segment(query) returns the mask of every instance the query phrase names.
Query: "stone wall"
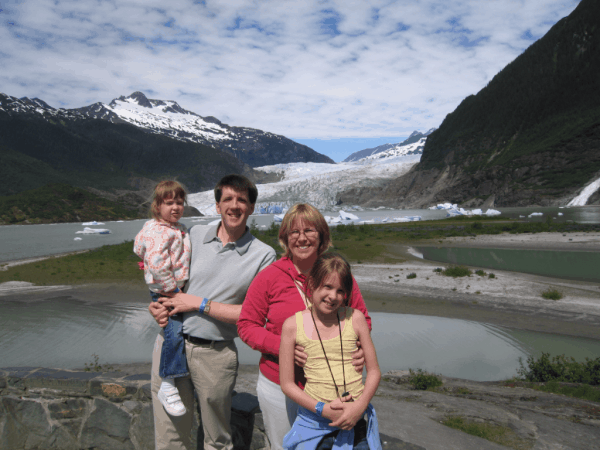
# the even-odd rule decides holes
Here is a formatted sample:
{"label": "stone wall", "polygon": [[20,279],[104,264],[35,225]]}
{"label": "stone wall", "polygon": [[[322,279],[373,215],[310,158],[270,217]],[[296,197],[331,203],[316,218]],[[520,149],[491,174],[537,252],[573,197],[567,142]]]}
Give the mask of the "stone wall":
{"label": "stone wall", "polygon": [[[111,372],[107,373],[37,368],[10,368],[0,369],[0,448],[5,449],[117,449],[138,450],[154,448],[154,428],[150,389],[149,367],[144,373]],[[232,409],[232,427],[235,450],[249,449],[254,450],[269,449],[256,396],[246,391],[234,394]],[[194,426],[195,439],[202,439],[202,429],[198,425],[197,411]]]}

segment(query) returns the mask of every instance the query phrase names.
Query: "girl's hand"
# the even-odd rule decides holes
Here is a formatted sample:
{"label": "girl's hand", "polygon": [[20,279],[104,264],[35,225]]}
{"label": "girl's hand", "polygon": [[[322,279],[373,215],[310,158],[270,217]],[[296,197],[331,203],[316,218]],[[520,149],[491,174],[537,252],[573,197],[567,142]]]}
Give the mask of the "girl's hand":
{"label": "girl's hand", "polygon": [[365,362],[364,353],[363,349],[361,347],[360,341],[356,341],[357,348],[358,349],[353,352],[352,353],[352,363],[355,369],[358,373],[362,373],[363,371],[364,366]]}
{"label": "girl's hand", "polygon": [[[324,405],[322,416],[331,421],[332,422],[328,425],[332,427],[332,423],[339,420],[342,415],[344,411],[342,402],[337,399],[332,402]],[[332,405],[335,406],[336,409],[333,408]]]}
{"label": "girl's hand", "polygon": [[336,410],[340,410],[343,409],[343,403],[350,402],[354,401],[353,400],[352,396],[349,392],[348,395],[344,397],[338,398],[337,398],[332,402],[330,404],[332,409]]}
{"label": "girl's hand", "polygon": [[[339,417],[328,425],[332,427],[337,427],[344,430],[348,430],[352,429],[364,414],[365,410],[359,403],[354,402],[350,403],[346,402],[342,403],[340,401],[340,405],[342,405],[343,411]],[[336,399],[333,403],[340,399]]]}
{"label": "girl's hand", "polygon": [[158,301],[168,309],[170,310],[169,315],[170,316],[178,313],[198,311],[203,298],[192,295],[179,292],[175,294],[171,293],[164,293],[165,297],[161,297]]}
{"label": "girl's hand", "polygon": [[168,324],[169,311],[165,306],[158,302],[152,302],[149,306],[149,311],[154,318],[158,325],[163,328]]}
{"label": "girl's hand", "polygon": [[[343,415],[344,411],[351,403],[352,397],[350,393],[348,396],[341,398],[337,398],[333,401],[325,405],[322,416],[334,422],[339,420]],[[330,423],[330,426],[334,426],[334,425]]]}

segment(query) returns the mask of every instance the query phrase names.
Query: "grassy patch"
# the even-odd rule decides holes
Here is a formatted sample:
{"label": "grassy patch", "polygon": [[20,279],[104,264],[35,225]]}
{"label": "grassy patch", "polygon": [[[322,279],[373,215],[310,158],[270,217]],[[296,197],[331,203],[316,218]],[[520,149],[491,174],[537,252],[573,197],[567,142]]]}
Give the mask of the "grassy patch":
{"label": "grassy patch", "polygon": [[417,274],[415,273],[411,273],[407,275],[406,278],[409,279],[413,279],[417,277]]}
{"label": "grassy patch", "polygon": [[541,295],[544,299],[555,300],[559,300],[563,298],[563,293],[553,288],[549,288],[547,289],[541,293]]}
{"label": "grassy patch", "polygon": [[473,273],[472,272],[468,267],[460,265],[456,266],[450,266],[441,272],[443,275],[455,278],[458,277],[462,277],[469,276]]}
{"label": "grassy patch", "polygon": [[480,269],[476,271],[475,270],[475,274],[482,277],[487,275],[485,271],[481,269]]}
{"label": "grassy patch", "polygon": [[104,246],[84,253],[43,260],[12,267],[5,271],[0,271],[0,283],[10,281],[24,281],[33,283],[37,285],[75,284],[95,282],[116,282],[123,281],[144,283],[143,272],[139,270],[137,263],[140,259],[133,252],[133,241],[128,241],[121,244]]}
{"label": "grassy patch", "polygon": [[526,440],[521,438],[508,427],[504,426],[495,425],[487,423],[478,423],[470,421],[461,416],[447,416],[442,423],[447,426],[464,432],[468,434],[482,438],[514,449],[525,450],[532,448],[534,443],[532,440]]}
{"label": "grassy patch", "polygon": [[572,385],[565,385],[555,381],[550,381],[542,385],[536,385],[531,383],[528,387],[541,391],[564,395],[600,403],[600,389],[591,386],[586,384],[582,384],[574,386]]}
{"label": "grassy patch", "polygon": [[415,389],[420,390],[426,390],[441,386],[443,383],[440,376],[432,373],[425,372],[421,369],[417,369],[414,371],[411,369],[409,369],[410,375],[409,382]]}

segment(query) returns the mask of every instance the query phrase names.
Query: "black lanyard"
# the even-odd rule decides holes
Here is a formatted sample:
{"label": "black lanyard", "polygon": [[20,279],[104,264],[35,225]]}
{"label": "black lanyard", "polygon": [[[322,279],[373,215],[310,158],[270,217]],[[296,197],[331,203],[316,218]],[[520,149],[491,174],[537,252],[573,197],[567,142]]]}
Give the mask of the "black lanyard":
{"label": "black lanyard", "polygon": [[[317,326],[313,315],[313,311],[311,307],[311,317],[321,345],[331,376],[336,390],[336,394],[340,397],[339,392],[330,364],[328,360],[322,340]],[[344,392],[342,395],[342,398],[350,394],[346,389],[345,374],[344,361],[343,354],[342,333],[339,315],[339,310],[336,314],[338,322],[339,332],[342,363],[343,374]]]}

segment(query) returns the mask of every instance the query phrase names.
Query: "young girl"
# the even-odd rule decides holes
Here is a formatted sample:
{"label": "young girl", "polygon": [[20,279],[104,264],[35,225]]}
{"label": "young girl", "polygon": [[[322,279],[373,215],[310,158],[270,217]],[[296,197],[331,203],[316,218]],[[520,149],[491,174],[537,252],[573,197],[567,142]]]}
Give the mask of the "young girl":
{"label": "young girl", "polygon": [[[291,430],[284,438],[283,446],[287,449],[307,450],[336,448],[381,450],[377,421],[375,412],[370,402],[378,386],[381,377],[375,350],[364,315],[360,311],[347,307],[352,291],[352,277],[349,264],[340,256],[333,253],[328,253],[321,256],[313,266],[305,286],[311,305],[307,310],[298,312],[283,323],[279,357],[281,388],[286,395],[300,406],[297,417]],[[294,349],[296,344],[303,346],[308,356],[304,369],[307,380],[304,391],[296,385],[294,378]],[[351,352],[355,350],[358,339],[364,352],[367,377],[363,386],[361,374],[355,371],[352,364]],[[363,417],[366,411],[368,427]]]}
{"label": "young girl", "polygon": [[[189,278],[189,271],[191,247],[187,228],[178,221],[182,217],[186,195],[184,188],[176,181],[165,180],[155,186],[151,208],[153,219],[146,222],[136,237],[134,244],[134,252],[143,260],[144,278],[149,287],[152,301],[157,301],[165,293],[177,293]],[[185,376],[189,374],[186,360],[182,318],[177,314],[170,317],[167,325],[164,329],[164,341],[162,349],[159,373],[162,381],[157,397],[171,416],[182,416],[186,411],[174,382],[174,378]]]}

